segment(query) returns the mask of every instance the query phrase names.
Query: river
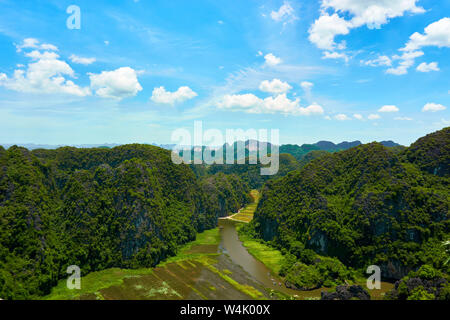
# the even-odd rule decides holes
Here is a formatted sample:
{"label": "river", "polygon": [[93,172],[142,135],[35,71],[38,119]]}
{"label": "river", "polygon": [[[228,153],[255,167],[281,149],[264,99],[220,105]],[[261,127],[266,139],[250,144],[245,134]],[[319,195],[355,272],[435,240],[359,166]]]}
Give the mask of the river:
{"label": "river", "polygon": [[267,288],[273,289],[291,295],[299,295],[299,291],[293,290],[285,287],[283,280],[272,273],[265,265],[250,254],[239,239],[236,227],[236,222],[228,219],[220,219],[219,224],[221,239],[219,250],[230,257],[235,264],[239,265],[255,279],[263,284]]}

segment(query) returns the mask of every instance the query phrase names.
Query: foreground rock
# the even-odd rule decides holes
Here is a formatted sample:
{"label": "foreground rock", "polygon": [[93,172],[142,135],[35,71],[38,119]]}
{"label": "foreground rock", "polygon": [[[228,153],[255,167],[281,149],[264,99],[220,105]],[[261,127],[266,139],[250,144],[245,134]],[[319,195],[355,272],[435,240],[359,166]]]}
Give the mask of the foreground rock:
{"label": "foreground rock", "polygon": [[348,285],[341,285],[336,287],[336,292],[326,292],[322,291],[321,296],[321,300],[349,300],[353,299],[364,300],[371,300],[369,293],[362,287],[358,285],[346,286]]}

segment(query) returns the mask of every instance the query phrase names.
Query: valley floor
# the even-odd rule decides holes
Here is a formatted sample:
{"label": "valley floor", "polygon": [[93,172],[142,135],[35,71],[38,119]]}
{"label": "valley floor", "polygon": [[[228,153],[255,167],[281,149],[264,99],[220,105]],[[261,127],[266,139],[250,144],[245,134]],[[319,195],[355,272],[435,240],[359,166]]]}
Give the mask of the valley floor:
{"label": "valley floor", "polygon": [[[256,260],[251,262],[259,263],[264,270],[257,275],[252,275],[240,265],[234,262],[228,252],[224,249],[221,237],[224,233],[222,224],[221,229],[217,228],[198,234],[196,240],[183,246],[177,255],[168,259],[156,267],[136,270],[120,269],[115,268],[91,273],[81,278],[81,290],[68,290],[65,280],[61,280],[48,296],[42,299],[59,300],[84,299],[91,300],[137,300],[148,299],[152,300],[213,299],[235,300],[250,299],[319,299],[321,291],[330,289],[322,288],[310,291],[295,291],[285,288],[281,280],[276,276],[279,272],[284,258],[281,252],[261,242],[241,234],[238,239],[246,249]],[[252,219],[258,203],[259,195],[258,191],[252,191],[252,195],[255,201],[233,216],[232,220],[241,222],[236,224],[237,230]],[[376,292],[370,292],[373,299],[381,298],[383,293],[392,288],[392,284],[382,283],[382,290],[371,290]]]}

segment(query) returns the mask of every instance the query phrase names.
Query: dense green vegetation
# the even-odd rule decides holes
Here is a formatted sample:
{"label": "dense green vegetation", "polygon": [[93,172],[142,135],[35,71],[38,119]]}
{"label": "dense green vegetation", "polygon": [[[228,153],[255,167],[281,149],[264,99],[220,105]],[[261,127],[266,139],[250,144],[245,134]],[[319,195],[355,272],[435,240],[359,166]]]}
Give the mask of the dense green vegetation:
{"label": "dense green vegetation", "polygon": [[28,150],[15,146],[5,150],[0,148],[0,297],[5,299],[33,297],[46,294],[66,272],[68,265],[79,265],[83,274],[112,267],[133,268],[154,266],[166,258],[175,254],[179,245],[195,239],[197,232],[215,227],[219,216],[227,215],[249,202],[249,187],[236,176],[219,174],[199,180],[187,165],[172,164],[170,152],[157,147],[140,145],[129,145],[108,149],[104,148],[80,149],[66,147],[55,150]]}
{"label": "dense green vegetation", "polygon": [[[363,271],[368,265],[375,264],[381,267],[384,279],[399,279],[426,263],[441,272],[449,274],[448,255],[442,243],[449,236],[449,178],[448,174],[450,130],[447,128],[423,138],[405,150],[388,148],[378,143],[363,145],[337,153],[323,154],[299,170],[290,173],[281,179],[268,181],[263,187],[262,196],[250,228],[254,228],[256,237],[260,237],[295,257],[283,270],[287,278],[301,287],[310,288],[334,279],[335,284],[352,278],[344,264]],[[327,263],[326,259],[314,260],[317,253],[334,259],[334,263]],[[328,279],[324,274],[332,275]]]}
{"label": "dense green vegetation", "polygon": [[258,189],[262,187],[265,182],[282,177],[292,171],[301,168],[299,163],[291,154],[279,154],[279,169],[277,174],[273,175],[261,175],[261,168],[264,166],[260,163],[256,164],[250,164],[247,158],[245,164],[235,165],[231,165],[225,164],[221,165],[215,164],[207,167],[207,174],[213,174],[221,172],[227,174],[234,174],[238,176],[253,189]]}
{"label": "dense green vegetation", "polygon": [[409,274],[396,283],[394,289],[386,295],[386,299],[403,300],[450,300],[450,279],[448,275],[443,273],[429,265],[422,265],[419,270],[410,272]]}
{"label": "dense green vegetation", "polygon": [[[216,227],[218,218],[231,214],[251,202],[250,189],[262,189],[262,195],[252,222],[241,229],[240,234],[250,252],[267,263],[271,269],[284,277],[289,287],[306,290],[358,282],[367,265],[380,265],[384,279],[401,279],[389,297],[395,299],[448,299],[449,251],[448,242],[450,127],[420,139],[407,149],[390,142],[361,145],[358,141],[336,145],[325,141],[310,145],[281,147],[279,172],[274,176],[262,176],[258,164],[230,165],[176,165],[172,163],[170,151],[147,145],[131,145],[109,148],[80,149],[68,147],[51,150],[29,150],[15,146],[6,150],[0,146],[0,299],[33,298],[47,294],[60,278],[67,277],[66,270],[69,265],[80,265],[83,274],[111,268],[139,268],[156,266],[176,254],[185,243],[195,240],[197,233]],[[434,278],[424,276],[426,272],[436,274]]]}

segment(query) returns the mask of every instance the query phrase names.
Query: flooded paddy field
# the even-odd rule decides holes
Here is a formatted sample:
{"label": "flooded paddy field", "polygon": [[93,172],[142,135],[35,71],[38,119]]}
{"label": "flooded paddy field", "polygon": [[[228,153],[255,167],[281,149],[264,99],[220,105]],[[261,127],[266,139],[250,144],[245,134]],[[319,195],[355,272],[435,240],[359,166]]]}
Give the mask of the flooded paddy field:
{"label": "flooded paddy field", "polygon": [[111,269],[91,273],[82,278],[82,290],[68,290],[63,280],[58,285],[46,299],[118,300],[175,300],[190,299],[194,300],[209,299],[237,300],[256,299],[266,299],[287,298],[287,296],[267,288],[259,281],[252,276],[240,265],[234,262],[221,244],[221,231],[217,228],[199,235],[198,239],[182,248],[177,256],[171,258],[155,268],[135,270]]}

